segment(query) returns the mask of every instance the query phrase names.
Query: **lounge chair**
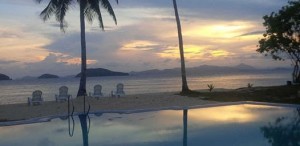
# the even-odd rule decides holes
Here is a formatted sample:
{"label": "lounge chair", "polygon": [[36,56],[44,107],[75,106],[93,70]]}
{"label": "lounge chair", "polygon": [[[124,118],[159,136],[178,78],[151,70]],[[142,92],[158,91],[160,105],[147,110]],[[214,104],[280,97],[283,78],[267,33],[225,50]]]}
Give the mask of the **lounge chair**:
{"label": "lounge chair", "polygon": [[28,105],[35,105],[42,104],[43,103],[42,92],[43,91],[37,90],[32,93],[32,97],[28,97]]}
{"label": "lounge chair", "polygon": [[56,102],[63,101],[67,101],[69,97],[70,98],[73,97],[69,94],[68,93],[68,87],[64,86],[61,86],[59,89],[59,95],[56,94],[55,97]]}
{"label": "lounge chair", "polygon": [[125,96],[125,93],[123,89],[124,89],[124,85],[122,83],[118,83],[120,84],[117,84],[116,89],[116,91],[111,91],[112,98],[113,97],[118,97]]}
{"label": "lounge chair", "polygon": [[89,96],[94,97],[97,99],[100,99],[98,98],[103,97],[102,90],[102,86],[98,84],[99,85],[95,85],[94,87],[94,91],[92,94],[90,91]]}

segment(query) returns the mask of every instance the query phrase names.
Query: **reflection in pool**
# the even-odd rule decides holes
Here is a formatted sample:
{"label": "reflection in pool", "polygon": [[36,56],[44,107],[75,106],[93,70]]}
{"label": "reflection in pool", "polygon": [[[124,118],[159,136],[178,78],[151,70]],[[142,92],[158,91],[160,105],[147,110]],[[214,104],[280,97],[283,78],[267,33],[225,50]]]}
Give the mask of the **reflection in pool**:
{"label": "reflection in pool", "polygon": [[[297,110],[291,107],[284,107],[246,104],[237,105],[214,107],[194,109],[178,110],[167,110],[150,112],[127,114],[105,113],[91,114],[89,115],[83,114],[72,117],[75,119],[74,124],[71,117],[54,119],[50,122],[11,126],[0,127],[0,146],[99,146],[103,145],[108,146],[197,146],[201,145],[206,146],[263,146],[288,145],[291,143],[299,143],[299,136],[300,132],[299,128],[300,119]],[[73,130],[74,125],[74,134]]]}

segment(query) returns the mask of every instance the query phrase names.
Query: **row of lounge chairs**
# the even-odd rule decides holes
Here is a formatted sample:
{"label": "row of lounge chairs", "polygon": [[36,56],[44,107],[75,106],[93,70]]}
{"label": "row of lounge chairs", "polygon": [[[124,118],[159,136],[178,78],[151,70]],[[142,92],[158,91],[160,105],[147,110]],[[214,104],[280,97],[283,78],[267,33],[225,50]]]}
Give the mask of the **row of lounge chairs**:
{"label": "row of lounge chairs", "polygon": [[[56,102],[60,102],[67,101],[67,100],[72,98],[72,95],[68,94],[68,87],[66,86],[61,86],[59,89],[59,94],[56,94],[55,96],[55,100]],[[42,91],[38,90],[37,90],[32,93],[32,97],[28,97],[28,105],[33,105],[42,104],[44,100],[42,96]],[[124,87],[125,86],[121,83],[119,83],[118,85],[117,83],[116,89],[115,91],[111,91],[110,96],[113,97],[118,97],[125,96]],[[93,98],[99,99],[102,97],[104,97],[104,95],[102,92],[102,86],[100,85],[95,85],[94,88],[94,92],[90,92],[89,95],[91,97],[95,97]]]}

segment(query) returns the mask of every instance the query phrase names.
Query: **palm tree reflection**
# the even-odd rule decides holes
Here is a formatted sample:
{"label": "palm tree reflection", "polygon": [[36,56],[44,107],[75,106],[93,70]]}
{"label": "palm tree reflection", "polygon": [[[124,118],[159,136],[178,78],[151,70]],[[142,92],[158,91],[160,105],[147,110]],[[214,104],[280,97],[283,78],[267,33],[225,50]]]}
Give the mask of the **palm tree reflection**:
{"label": "palm tree reflection", "polygon": [[88,140],[89,128],[88,128],[90,125],[90,123],[88,127],[87,122],[88,121],[90,121],[89,118],[88,114],[82,114],[77,117],[79,117],[82,131],[83,142],[83,146],[87,146],[89,145]]}
{"label": "palm tree reflection", "polygon": [[[90,120],[89,113],[87,112],[88,113],[83,113],[78,115],[80,122],[82,133],[83,142],[83,146],[89,146],[89,138]],[[185,146],[187,146],[187,142],[188,138],[187,139],[188,117],[188,109],[184,109],[183,112],[183,141],[182,145]],[[69,115],[68,117],[69,133],[70,137],[72,137],[74,132],[75,123],[73,117],[73,115]],[[94,115],[97,116],[102,116],[102,113],[98,113]],[[64,118],[63,116],[62,119],[66,120],[65,116]],[[71,122],[72,121],[74,122]]]}
{"label": "palm tree reflection", "polygon": [[184,109],[183,112],[183,146],[187,146],[187,133],[188,119],[188,109]]}
{"label": "palm tree reflection", "polygon": [[[86,112],[86,105],[85,98],[84,96],[83,108],[84,106],[83,113],[79,114],[78,116],[80,121],[82,133],[83,141],[83,146],[89,146],[88,140],[88,136],[90,127],[90,119],[89,114],[90,108],[90,104],[88,104],[88,109]],[[68,117],[67,115],[68,122],[69,136],[72,137],[74,133],[75,123],[73,115],[74,111],[74,105],[72,102],[72,112],[70,109],[70,101],[68,101]],[[60,118],[63,119],[67,119],[64,117]],[[72,123],[71,122],[72,119]],[[72,128],[71,127],[72,124]]]}
{"label": "palm tree reflection", "polygon": [[[90,118],[88,113],[85,113],[78,115],[80,121],[82,133],[83,142],[83,146],[89,146],[88,139],[89,132],[90,126]],[[74,119],[73,115],[69,115],[68,117],[67,115],[67,118],[63,117],[60,117],[61,120],[66,120],[68,119],[68,123],[69,135],[71,137],[73,137],[75,125]]]}
{"label": "palm tree reflection", "polygon": [[272,146],[300,146],[300,108],[298,108],[295,111],[294,115],[290,117],[280,117],[276,119],[273,123],[271,122],[268,123],[268,125],[261,127],[261,132],[262,132],[264,136]]}

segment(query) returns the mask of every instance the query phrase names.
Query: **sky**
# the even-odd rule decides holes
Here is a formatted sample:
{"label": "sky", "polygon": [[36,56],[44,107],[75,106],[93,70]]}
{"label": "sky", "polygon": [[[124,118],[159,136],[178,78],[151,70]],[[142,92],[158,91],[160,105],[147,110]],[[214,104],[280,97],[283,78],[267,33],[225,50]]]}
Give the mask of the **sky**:
{"label": "sky", "polygon": [[[177,0],[182,27],[186,63],[186,67],[194,67],[202,65],[231,66],[243,63],[259,68],[290,67],[290,61],[275,61],[270,58],[256,52],[258,42],[265,30],[262,17],[280,9],[282,6],[286,5],[288,0]],[[117,19],[117,26],[112,19],[103,9],[105,32],[100,29],[96,20],[92,23],[86,22],[86,35],[88,68],[104,68],[116,71],[128,72],[155,69],[164,69],[180,67],[177,30],[172,0],[119,0],[119,5],[111,0]],[[32,0],[0,0],[0,72],[8,75],[13,78],[18,78],[24,76],[38,76],[45,73],[55,74],[60,76],[73,75],[80,72],[80,35],[79,8],[76,2],[66,16],[67,26],[66,31],[62,32],[59,27],[59,23],[53,18],[45,23],[39,16],[40,12],[46,7],[48,0],[40,4]]]}

